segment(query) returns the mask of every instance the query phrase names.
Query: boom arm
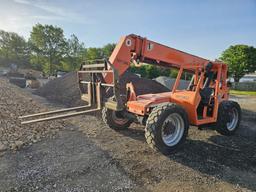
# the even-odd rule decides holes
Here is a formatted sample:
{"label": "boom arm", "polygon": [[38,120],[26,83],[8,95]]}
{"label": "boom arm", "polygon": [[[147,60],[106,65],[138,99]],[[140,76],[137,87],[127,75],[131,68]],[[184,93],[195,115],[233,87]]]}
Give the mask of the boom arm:
{"label": "boom arm", "polygon": [[[132,35],[125,36],[120,39],[109,59],[109,60],[119,72],[119,76],[123,74],[130,66],[131,61],[136,62],[134,63],[141,62],[151,64],[155,64],[160,66],[169,67],[180,68],[182,67],[193,71],[198,67],[204,68],[210,61],[206,59],[189,54],[166,46],[146,39],[136,35],[130,34]],[[112,74],[106,74],[104,78],[107,83],[111,83],[113,78],[112,79]]]}

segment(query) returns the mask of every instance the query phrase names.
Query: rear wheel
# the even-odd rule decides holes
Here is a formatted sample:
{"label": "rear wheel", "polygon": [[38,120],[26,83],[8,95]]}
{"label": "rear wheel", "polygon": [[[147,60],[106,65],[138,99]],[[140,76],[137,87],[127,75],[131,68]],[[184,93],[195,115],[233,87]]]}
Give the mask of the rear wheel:
{"label": "rear wheel", "polygon": [[222,101],[224,102],[220,103],[218,111],[218,118],[215,127],[216,131],[223,135],[228,135],[226,136],[232,135],[235,133],[239,126],[241,118],[241,109],[238,103],[233,101]]}
{"label": "rear wheel", "polygon": [[102,112],[102,118],[105,124],[107,125],[111,128],[117,130],[127,129],[130,125],[132,122],[132,121],[122,116],[121,112],[116,111],[109,109],[105,107],[103,107]]}
{"label": "rear wheel", "polygon": [[175,104],[171,103],[169,104],[161,105],[153,109],[148,118],[146,125],[145,131],[145,135],[147,142],[152,148],[160,151],[164,154],[168,154],[175,151],[181,146],[185,139],[188,133],[189,124],[187,114],[183,108]]}

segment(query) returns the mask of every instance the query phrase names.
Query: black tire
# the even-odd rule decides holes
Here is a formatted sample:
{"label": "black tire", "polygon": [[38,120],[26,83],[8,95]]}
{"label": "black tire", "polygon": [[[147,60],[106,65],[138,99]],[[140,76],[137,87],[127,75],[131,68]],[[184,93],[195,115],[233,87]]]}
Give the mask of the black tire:
{"label": "black tire", "polygon": [[[217,121],[215,125],[215,130],[219,133],[223,135],[229,136],[235,134],[240,124],[241,118],[241,109],[238,103],[233,101],[224,101],[219,104]],[[236,120],[233,119],[235,118]]]}
{"label": "black tire", "polygon": [[[182,107],[177,105],[173,103],[168,103],[170,104],[166,104],[160,105],[154,108],[150,114],[147,120],[145,131],[145,135],[147,143],[149,144],[151,148],[161,151],[162,153],[166,155],[176,151],[184,142],[187,136],[188,132],[189,124],[188,117],[186,112]],[[170,133],[170,137],[171,136],[179,129],[177,125],[177,124],[170,123],[168,119],[172,118],[177,116],[178,120],[175,122],[179,121],[182,122],[180,127],[182,127],[183,131],[179,133],[178,140],[174,143],[167,143],[164,135],[162,133],[167,126],[169,132],[174,130],[169,130],[175,128],[174,133]]]}
{"label": "black tire", "polygon": [[105,124],[109,127],[116,130],[120,130],[127,129],[130,125],[132,122],[132,120],[127,119],[121,116],[120,112],[117,112],[112,110],[105,107],[103,107],[102,112],[102,119]]}

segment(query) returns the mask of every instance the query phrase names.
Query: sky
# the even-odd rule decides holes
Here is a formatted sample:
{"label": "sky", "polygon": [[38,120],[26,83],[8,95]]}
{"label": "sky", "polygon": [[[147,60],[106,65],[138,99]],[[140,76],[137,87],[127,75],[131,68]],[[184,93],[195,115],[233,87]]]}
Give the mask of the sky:
{"label": "sky", "polygon": [[102,46],[108,43],[115,43],[119,41],[120,36],[127,35],[132,33],[183,51],[209,59],[213,59],[218,58],[223,50],[234,44],[245,44],[256,47],[256,0],[0,0],[0,29],[15,32],[27,38],[28,38],[33,25],[37,23],[55,25],[61,27],[68,38],[73,33],[88,47],[97,47]]}

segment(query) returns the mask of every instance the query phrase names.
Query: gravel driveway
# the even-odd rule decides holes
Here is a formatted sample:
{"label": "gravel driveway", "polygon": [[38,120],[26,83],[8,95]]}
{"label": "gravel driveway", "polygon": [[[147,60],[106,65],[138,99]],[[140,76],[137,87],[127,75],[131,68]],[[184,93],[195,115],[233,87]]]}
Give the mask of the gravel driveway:
{"label": "gravel driveway", "polygon": [[[93,116],[81,116],[61,121],[54,121],[48,124],[34,124],[31,131],[28,127],[23,127],[26,131],[18,137],[9,137],[15,140],[25,135],[22,146],[0,152],[0,191],[98,191],[177,191],[256,191],[256,139],[251,135],[247,137],[243,130],[231,137],[222,136],[211,130],[198,131],[196,127],[190,127],[189,134],[184,146],[180,151],[172,155],[168,156],[152,151],[145,142],[143,127],[134,124],[127,130],[117,132],[108,128],[97,118]],[[50,104],[46,105],[37,97],[11,86],[3,84],[16,94],[15,99],[22,92],[22,99],[26,98],[39,110],[55,107]],[[255,129],[254,113],[252,103],[247,106],[242,104],[243,109],[246,115],[242,122],[241,129],[245,129],[249,126]],[[39,133],[45,135],[34,142],[28,138],[33,138]],[[18,123],[12,123],[14,130],[22,130]],[[246,104],[250,101],[255,102],[253,98],[247,98]],[[5,121],[9,122],[9,117],[4,115]],[[0,110],[2,118],[6,111]],[[37,126],[44,129],[44,131],[37,130]],[[33,108],[29,108],[30,112],[33,112]],[[12,98],[4,97],[12,101]],[[0,88],[4,85],[0,83]],[[16,106],[20,106],[19,101]]]}
{"label": "gravel driveway", "polygon": [[58,133],[54,139],[46,139],[38,143],[25,147],[21,150],[15,153],[10,152],[10,151],[3,156],[0,161],[0,191],[21,191],[25,192],[32,191],[39,191],[46,192],[57,191],[62,192],[107,191],[131,191],[135,186],[132,180],[127,176],[123,170],[118,167],[109,155],[94,144],[87,138],[79,132],[75,130],[66,130]]}

